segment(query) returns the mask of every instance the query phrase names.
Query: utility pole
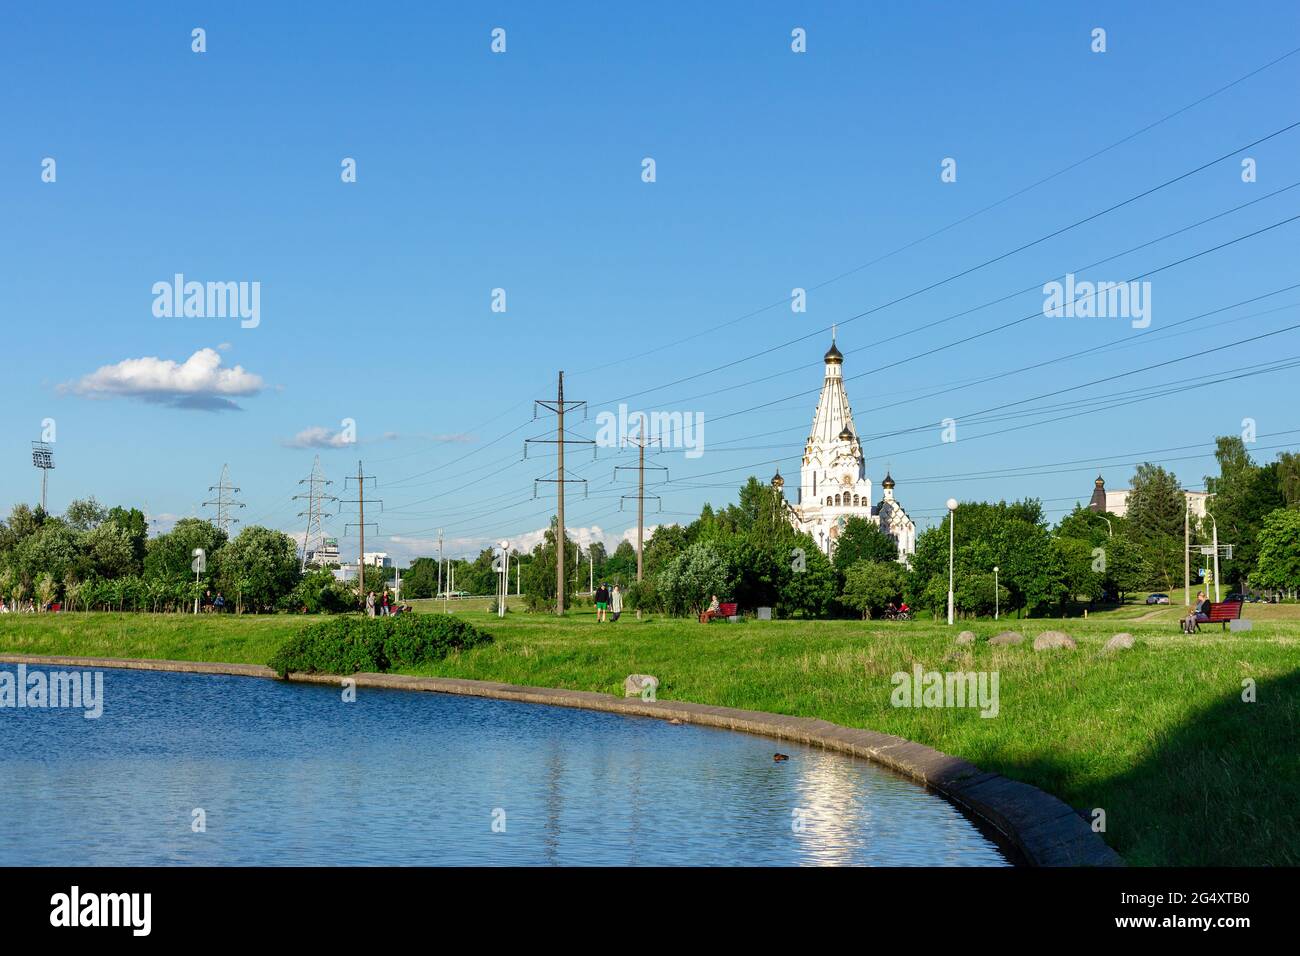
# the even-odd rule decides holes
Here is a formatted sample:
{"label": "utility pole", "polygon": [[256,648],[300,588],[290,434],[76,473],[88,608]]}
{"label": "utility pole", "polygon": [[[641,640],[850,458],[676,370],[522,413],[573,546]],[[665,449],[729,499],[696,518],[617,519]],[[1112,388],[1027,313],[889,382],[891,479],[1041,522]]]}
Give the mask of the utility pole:
{"label": "utility pole", "polygon": [[1189,607],[1191,603],[1190,594],[1190,500],[1184,491],[1185,506],[1184,527],[1184,545],[1185,565],[1184,588],[1185,605]]}
{"label": "utility pole", "polygon": [[323,502],[338,502],[337,498],[324,493],[326,487],[333,482],[324,479],[320,464],[319,454],[314,459],[312,471],[309,477],[299,481],[300,486],[305,483],[308,487],[307,494],[294,495],[294,500],[308,499],[307,511],[299,513],[298,517],[307,517],[307,523],[303,541],[303,552],[300,572],[304,574],[311,542],[316,542],[318,546],[322,535],[322,518],[333,516],[322,513]]}
{"label": "utility pole", "polygon": [[246,505],[234,499],[234,495],[242,490],[231,484],[228,471],[228,465],[224,465],[218,485],[208,487],[209,492],[217,491],[216,498],[203,502],[203,507],[216,506],[217,513],[214,525],[228,536],[230,524],[238,523],[238,519],[231,516],[230,511],[234,508],[242,508]]}
{"label": "utility pole", "polygon": [[580,482],[586,487],[586,479],[566,479],[564,469],[564,450],[566,444],[587,444],[593,447],[593,461],[595,456],[595,444],[594,440],[567,438],[564,427],[565,413],[571,407],[586,407],[585,401],[568,401],[564,400],[563,371],[558,374],[557,398],[553,400],[535,400],[534,417],[536,419],[536,405],[555,413],[557,417],[556,439],[533,438],[525,440],[525,458],[529,443],[553,443],[557,445],[557,477],[553,479],[544,478],[534,479],[534,497],[536,497],[536,487],[539,482],[556,483],[558,491],[556,548],[557,562],[556,574],[557,594],[556,615],[562,617],[564,613],[565,583],[564,575],[565,553],[565,481]]}
{"label": "utility pole", "polygon": [[444,531],[441,527],[438,531],[438,591],[435,595],[435,599],[441,594],[444,601],[444,613],[447,613],[447,590],[443,586],[443,535]]}
{"label": "utility pole", "polygon": [[[359,556],[358,565],[359,597],[360,603],[364,605],[366,597],[364,574],[365,562],[364,539],[364,530],[366,526],[365,513],[364,482],[368,480],[375,481],[375,476],[363,475],[362,462],[358,460],[357,476],[345,478],[345,488],[347,480],[353,480],[357,481],[358,499],[346,499],[339,503],[344,504],[356,503],[359,507],[359,522],[345,524],[344,535],[349,527],[355,526],[359,527]],[[375,526],[377,534],[377,522],[368,522]],[[380,509],[382,512],[382,500],[379,500]]]}
{"label": "utility pole", "polygon": [[[658,442],[660,437],[646,438],[646,415],[640,414],[640,427],[637,439],[627,439],[624,443],[630,442],[638,447],[638,458],[637,527],[637,574],[636,579],[639,584],[643,578],[644,512],[645,496],[645,471],[647,467],[665,472],[664,481],[668,480],[665,466],[653,465],[647,466],[645,462],[645,450],[648,445]],[[615,479],[619,469],[630,470],[630,466],[615,466]],[[662,505],[660,495],[649,496],[659,502],[661,511]],[[620,511],[624,499],[632,496],[623,494],[620,498]]]}

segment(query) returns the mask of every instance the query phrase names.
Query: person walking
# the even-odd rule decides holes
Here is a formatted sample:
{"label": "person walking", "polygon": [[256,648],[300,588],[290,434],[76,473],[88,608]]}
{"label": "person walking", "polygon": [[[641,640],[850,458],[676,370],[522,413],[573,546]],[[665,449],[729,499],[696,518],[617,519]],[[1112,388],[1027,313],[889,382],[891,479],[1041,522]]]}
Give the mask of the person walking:
{"label": "person walking", "polygon": [[375,595],[373,591],[368,593],[365,604],[366,612],[368,616],[372,618],[375,617]]}
{"label": "person walking", "polygon": [[594,599],[596,611],[596,618],[598,623],[606,621],[606,612],[610,598],[610,594],[606,584],[602,582],[595,592]]}
{"label": "person walking", "polygon": [[382,596],[382,600],[380,612],[380,616],[390,616],[391,612],[391,596],[387,587],[385,587]]}
{"label": "person walking", "polygon": [[610,608],[612,621],[617,621],[621,615],[623,602],[621,592],[619,587],[616,583],[612,590]]}

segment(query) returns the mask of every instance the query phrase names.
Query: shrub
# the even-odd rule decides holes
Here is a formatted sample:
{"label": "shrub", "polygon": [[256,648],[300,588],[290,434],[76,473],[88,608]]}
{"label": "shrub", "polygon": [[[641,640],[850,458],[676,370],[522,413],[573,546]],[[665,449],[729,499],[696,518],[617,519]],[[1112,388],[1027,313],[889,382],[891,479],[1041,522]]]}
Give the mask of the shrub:
{"label": "shrub", "polygon": [[491,641],[491,637],[463,620],[444,614],[423,615],[404,614],[391,617],[346,616],[309,625],[279,648],[268,663],[282,678],[290,672],[344,674],[362,672],[384,672],[394,668],[415,666],[442,660],[450,651],[473,647]]}

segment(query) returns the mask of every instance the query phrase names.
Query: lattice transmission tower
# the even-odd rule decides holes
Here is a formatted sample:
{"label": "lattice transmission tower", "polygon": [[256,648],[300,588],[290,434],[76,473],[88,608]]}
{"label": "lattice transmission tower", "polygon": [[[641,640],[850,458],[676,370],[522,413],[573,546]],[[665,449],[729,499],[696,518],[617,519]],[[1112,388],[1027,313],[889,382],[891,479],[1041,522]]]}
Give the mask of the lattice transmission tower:
{"label": "lattice transmission tower", "polygon": [[307,519],[303,542],[301,570],[305,572],[309,554],[314,553],[320,549],[323,543],[322,520],[334,516],[323,511],[327,503],[338,503],[338,498],[326,493],[327,489],[333,482],[325,479],[321,468],[319,454],[314,459],[312,471],[308,477],[300,480],[298,484],[307,486],[307,492],[293,496],[295,500],[306,499],[308,503],[306,511],[298,513],[298,517]]}
{"label": "lattice transmission tower", "polygon": [[239,521],[230,513],[237,508],[244,508],[245,504],[236,500],[234,495],[240,492],[240,488],[233,486],[229,478],[228,465],[224,465],[218,485],[208,487],[209,492],[216,492],[216,498],[203,502],[203,507],[216,507],[215,526],[228,536],[230,525]]}

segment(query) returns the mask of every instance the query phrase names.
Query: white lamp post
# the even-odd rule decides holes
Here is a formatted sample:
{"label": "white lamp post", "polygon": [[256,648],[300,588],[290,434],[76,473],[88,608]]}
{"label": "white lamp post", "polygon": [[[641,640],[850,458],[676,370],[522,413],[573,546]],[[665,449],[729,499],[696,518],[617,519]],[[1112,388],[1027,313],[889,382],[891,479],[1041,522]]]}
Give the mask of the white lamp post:
{"label": "white lamp post", "polygon": [[950,513],[950,560],[947,617],[947,622],[950,627],[954,621],[954,537],[955,515],[958,503],[954,497],[947,500],[947,506]]}
{"label": "white lamp post", "polygon": [[508,576],[510,557],[510,544],[506,539],[498,543],[501,550],[502,568],[498,592],[498,617],[504,617],[506,609],[506,600],[508,596]]}
{"label": "white lamp post", "polygon": [[995,622],[999,617],[999,604],[998,581],[998,575],[999,569],[997,565],[993,569],[995,577]]}

